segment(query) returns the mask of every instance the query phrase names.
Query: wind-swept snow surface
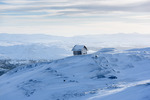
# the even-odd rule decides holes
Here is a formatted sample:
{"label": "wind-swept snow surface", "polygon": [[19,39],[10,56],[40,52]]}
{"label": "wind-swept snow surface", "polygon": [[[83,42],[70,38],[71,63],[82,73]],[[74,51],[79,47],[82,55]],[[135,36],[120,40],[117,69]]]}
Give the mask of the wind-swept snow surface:
{"label": "wind-swept snow surface", "polygon": [[138,49],[123,51],[118,50],[113,48],[103,49],[93,54],[80,56],[74,56],[52,61],[53,62],[36,63],[18,67],[8,72],[0,77],[0,100],[149,100],[150,85],[150,74],[149,76],[150,70],[150,52],[148,48],[144,49]]}

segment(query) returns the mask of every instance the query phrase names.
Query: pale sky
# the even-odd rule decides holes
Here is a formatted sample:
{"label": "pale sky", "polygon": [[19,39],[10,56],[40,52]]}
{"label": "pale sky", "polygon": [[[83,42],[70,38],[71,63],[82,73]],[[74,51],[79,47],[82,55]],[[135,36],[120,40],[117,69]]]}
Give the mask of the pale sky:
{"label": "pale sky", "polygon": [[126,33],[133,33],[150,34],[150,0],[0,0],[0,33],[6,33],[29,34],[47,34],[51,35],[70,36],[80,35],[99,34],[103,34]]}

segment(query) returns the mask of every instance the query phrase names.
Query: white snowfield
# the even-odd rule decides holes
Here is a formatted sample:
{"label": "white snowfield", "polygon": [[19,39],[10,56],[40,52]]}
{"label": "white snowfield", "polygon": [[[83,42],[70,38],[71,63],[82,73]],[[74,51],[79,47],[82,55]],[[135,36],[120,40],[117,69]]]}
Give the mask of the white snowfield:
{"label": "white snowfield", "polygon": [[71,51],[74,45],[84,45],[87,47],[88,51],[88,53],[92,53],[97,51],[102,48],[112,48],[124,49],[137,48],[141,48],[150,47],[150,35],[132,34],[125,34],[101,35],[92,35],[82,36],[68,37],[56,36],[37,34],[33,35],[19,34],[0,34],[0,59],[4,59],[23,60],[39,60],[44,59],[49,60],[61,58],[66,57],[72,55],[72,51]]}
{"label": "white snowfield", "polygon": [[93,54],[78,56],[73,56],[62,59],[52,61],[52,62],[30,64],[26,66],[21,66],[10,71],[0,77],[0,100],[150,100],[150,94],[149,96],[150,90],[150,48],[140,49],[135,49],[123,51],[111,48],[103,49]]}

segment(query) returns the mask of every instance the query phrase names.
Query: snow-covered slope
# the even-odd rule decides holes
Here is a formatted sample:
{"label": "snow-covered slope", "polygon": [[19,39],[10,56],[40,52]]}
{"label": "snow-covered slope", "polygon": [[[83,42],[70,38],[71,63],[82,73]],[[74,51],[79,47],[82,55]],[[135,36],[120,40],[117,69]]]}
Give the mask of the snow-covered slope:
{"label": "snow-covered slope", "polygon": [[21,60],[19,59],[30,60],[39,60],[44,59],[49,60],[56,59],[60,58],[65,57],[72,54],[71,50],[66,48],[52,45],[36,44],[30,44],[26,45],[21,45],[5,46],[0,46],[0,59],[16,59],[14,60],[18,59]]}
{"label": "snow-covered slope", "polygon": [[[76,56],[68,57],[63,59],[55,60],[51,62],[40,63],[30,64],[26,66],[21,66],[12,70],[5,74],[0,77],[0,100],[143,100],[149,100],[149,96],[148,92],[150,92],[150,74],[149,76],[150,70],[150,53],[149,49],[120,51],[116,49],[111,48],[107,49],[103,49],[93,54],[86,55],[80,56]],[[135,95],[140,94],[139,97]],[[122,95],[124,98],[122,99]]]}
{"label": "snow-covered slope", "polygon": [[51,59],[56,59],[65,57],[69,55],[72,55],[71,48],[67,45],[65,44],[69,44],[64,41],[67,38],[63,37],[55,36],[45,35],[35,34],[37,35],[15,34],[0,34],[0,59],[10,59],[17,60],[15,59],[23,60],[39,60],[44,59],[48,60]]}
{"label": "snow-covered slope", "polygon": [[34,35],[30,34],[31,35],[23,34],[1,34],[0,32],[0,58],[15,59],[55,59],[65,57],[72,54],[71,50],[74,45],[78,44],[82,45],[86,45],[89,51],[88,52],[88,53],[92,53],[97,51],[102,48],[114,48],[125,49],[150,47],[150,35],[134,34],[125,34],[101,35],[93,35],[69,37],[56,36],[37,34]]}

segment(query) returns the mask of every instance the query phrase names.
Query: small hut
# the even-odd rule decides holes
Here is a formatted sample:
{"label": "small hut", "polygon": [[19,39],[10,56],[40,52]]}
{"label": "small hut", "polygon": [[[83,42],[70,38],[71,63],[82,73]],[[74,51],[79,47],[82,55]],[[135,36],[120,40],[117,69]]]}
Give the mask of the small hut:
{"label": "small hut", "polygon": [[72,50],[74,55],[83,55],[87,54],[88,49],[87,48],[85,45],[75,45]]}

